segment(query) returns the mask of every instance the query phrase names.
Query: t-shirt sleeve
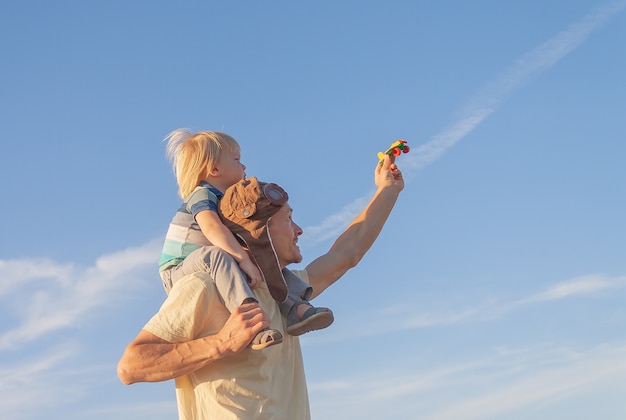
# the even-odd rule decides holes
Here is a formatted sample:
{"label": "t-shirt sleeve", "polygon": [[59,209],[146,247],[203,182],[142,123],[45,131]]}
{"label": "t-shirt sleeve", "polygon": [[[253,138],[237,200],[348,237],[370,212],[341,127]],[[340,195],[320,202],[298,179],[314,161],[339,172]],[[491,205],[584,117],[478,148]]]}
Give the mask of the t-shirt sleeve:
{"label": "t-shirt sleeve", "polygon": [[207,210],[212,211],[218,213],[218,199],[216,195],[211,191],[207,188],[203,188],[199,187],[188,197],[186,204],[186,208],[189,213],[195,218],[198,213],[202,211]]}
{"label": "t-shirt sleeve", "polygon": [[199,276],[193,275],[189,275],[184,277],[177,282],[170,292],[167,298],[159,310],[148,322],[143,329],[157,336],[162,339],[172,343],[188,341],[197,337],[203,327],[201,322],[196,315],[204,310],[210,304],[205,282]]}

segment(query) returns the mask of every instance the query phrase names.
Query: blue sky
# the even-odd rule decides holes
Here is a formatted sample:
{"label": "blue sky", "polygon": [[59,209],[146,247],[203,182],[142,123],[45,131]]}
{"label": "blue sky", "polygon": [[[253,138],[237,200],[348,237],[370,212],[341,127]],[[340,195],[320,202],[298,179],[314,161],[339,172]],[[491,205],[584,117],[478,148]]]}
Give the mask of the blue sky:
{"label": "blue sky", "polygon": [[626,1],[389,1],[298,2],[28,1],[0,3],[0,47],[2,52],[0,112],[4,136],[0,175],[4,195],[0,253],[0,410],[11,419],[175,419],[174,383],[121,385],[114,368],[123,350],[164,299],[156,265],[163,236],[178,201],[175,182],[161,140],[174,128],[225,131],[239,140],[248,174],[282,185],[289,193],[295,219],[306,231],[300,242],[306,263],[323,253],[372,192],[376,153],[398,138],[406,138],[413,150],[398,160],[407,184],[380,238],[362,262],[315,302],[332,308],[337,319],[332,327],[302,337],[313,418],[326,419],[414,418],[419,419],[623,419],[626,415],[625,256],[626,106]]}

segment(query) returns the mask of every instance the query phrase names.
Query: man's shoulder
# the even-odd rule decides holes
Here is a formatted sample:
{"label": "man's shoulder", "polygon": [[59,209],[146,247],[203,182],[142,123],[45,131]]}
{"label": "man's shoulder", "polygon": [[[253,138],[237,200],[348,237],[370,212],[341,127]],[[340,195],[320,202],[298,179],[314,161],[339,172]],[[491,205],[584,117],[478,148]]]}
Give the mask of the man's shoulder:
{"label": "man's shoulder", "polygon": [[288,275],[289,273],[298,277],[302,280],[307,283],[311,283],[309,281],[308,271],[307,273],[306,269],[302,270],[298,270],[294,269],[293,270],[289,269],[284,269],[283,272],[284,275]]}
{"label": "man's shoulder", "polygon": [[170,295],[174,292],[181,292],[185,290],[189,291],[191,289],[201,289],[214,286],[214,284],[211,275],[207,272],[203,272],[201,271],[186,275],[178,280],[176,282],[172,288]]}

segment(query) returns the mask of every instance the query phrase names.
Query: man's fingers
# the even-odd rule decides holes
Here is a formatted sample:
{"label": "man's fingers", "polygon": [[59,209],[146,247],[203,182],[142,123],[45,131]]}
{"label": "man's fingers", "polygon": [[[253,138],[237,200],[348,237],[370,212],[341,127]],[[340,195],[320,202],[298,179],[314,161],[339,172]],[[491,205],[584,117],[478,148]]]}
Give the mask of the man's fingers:
{"label": "man's fingers", "polygon": [[236,314],[241,316],[241,321],[246,321],[247,326],[252,328],[256,328],[256,324],[261,324],[265,326],[265,327],[269,326],[269,322],[266,317],[263,311],[257,303],[252,302],[250,303],[245,303],[236,308],[233,312],[234,316]]}

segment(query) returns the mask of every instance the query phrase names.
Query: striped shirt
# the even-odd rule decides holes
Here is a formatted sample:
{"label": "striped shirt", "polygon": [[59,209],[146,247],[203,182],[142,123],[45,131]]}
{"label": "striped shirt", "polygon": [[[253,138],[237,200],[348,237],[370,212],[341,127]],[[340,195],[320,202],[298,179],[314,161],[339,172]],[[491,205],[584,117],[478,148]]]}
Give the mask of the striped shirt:
{"label": "striped shirt", "polygon": [[162,271],[171,267],[179,264],[193,251],[203,246],[212,245],[204,235],[194,217],[201,211],[207,210],[217,212],[218,210],[218,203],[224,194],[208,183],[203,181],[189,196],[177,211],[170,223],[166,236],[159,263],[159,270]]}

